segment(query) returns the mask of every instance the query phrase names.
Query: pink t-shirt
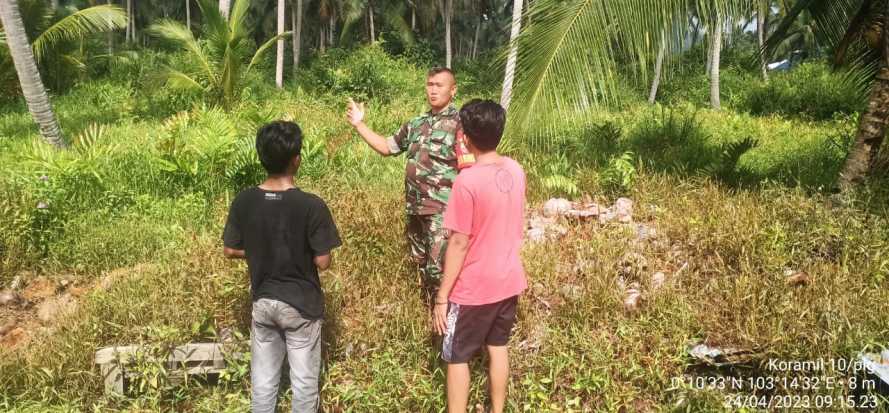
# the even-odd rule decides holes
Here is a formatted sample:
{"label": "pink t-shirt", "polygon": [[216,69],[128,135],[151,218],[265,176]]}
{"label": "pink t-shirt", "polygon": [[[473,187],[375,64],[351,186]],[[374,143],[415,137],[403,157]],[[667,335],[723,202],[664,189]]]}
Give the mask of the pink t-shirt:
{"label": "pink t-shirt", "polygon": [[462,269],[449,297],[450,302],[465,305],[477,305],[493,303],[519,294],[528,286],[520,256],[524,230],[524,216],[526,183],[524,171],[516,161],[503,156],[500,162],[492,164],[477,164],[470,168],[461,171],[454,182],[444,217],[444,227],[452,231],[469,235],[470,243]]}

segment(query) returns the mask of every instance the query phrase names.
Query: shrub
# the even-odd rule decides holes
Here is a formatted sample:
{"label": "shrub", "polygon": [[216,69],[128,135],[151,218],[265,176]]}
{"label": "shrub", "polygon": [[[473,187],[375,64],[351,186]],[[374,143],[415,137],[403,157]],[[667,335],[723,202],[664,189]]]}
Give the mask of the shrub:
{"label": "shrub", "polygon": [[577,136],[577,139],[572,141],[568,144],[569,153],[580,163],[591,162],[595,165],[600,165],[606,163],[611,157],[619,152],[622,146],[621,138],[623,132],[620,123],[610,120],[599,123],[593,123],[582,127]]}
{"label": "shrub", "polygon": [[612,158],[608,163],[608,165],[601,174],[601,184],[607,189],[620,192],[626,192],[632,189],[637,177],[637,171],[634,164],[633,152],[626,152],[620,156]]}
{"label": "shrub", "polygon": [[405,60],[391,57],[377,43],[352,50],[332,49],[312,62],[302,82],[305,88],[332,95],[340,99],[351,97],[356,100],[375,100],[387,102],[398,96],[415,94],[422,90],[423,80],[425,73]]}
{"label": "shrub", "polygon": [[411,45],[406,46],[401,54],[401,55],[406,61],[417,67],[424,68],[434,66],[436,59],[436,54],[435,47],[429,39],[423,38],[419,38]]}
{"label": "shrub", "polygon": [[720,145],[717,151],[714,163],[704,169],[704,173],[717,179],[722,182],[731,186],[737,186],[746,183],[751,183],[754,179],[754,175],[750,168],[743,165],[739,165],[740,158],[746,153],[759,145],[759,141],[751,137],[747,137],[739,141],[724,143]]}
{"label": "shrub", "polygon": [[137,99],[133,89],[127,85],[102,79],[77,84],[69,93],[60,97],[56,102],[59,121],[64,125],[66,132],[76,134],[94,124],[110,124],[132,118]]}
{"label": "shrub", "polygon": [[794,69],[784,73],[774,73],[768,82],[757,81],[747,86],[748,91],[737,107],[756,115],[777,114],[787,116],[799,116],[810,119],[821,120],[831,119],[838,114],[851,114],[863,109],[865,97],[860,89],[847,77],[842,74],[831,71],[827,64],[822,62],[811,62],[802,64]]}
{"label": "shrub", "polygon": [[558,153],[553,155],[539,157],[536,162],[531,162],[537,166],[531,171],[539,180],[546,192],[552,196],[563,196],[574,197],[580,194],[580,189],[574,172],[575,168],[571,163],[565,153]]}
{"label": "shrub", "polygon": [[643,119],[631,134],[629,144],[633,151],[638,154],[643,163],[657,170],[689,174],[702,169],[711,164],[713,160],[713,151],[708,144],[709,136],[694,113],[689,113],[673,110],[662,109],[660,114],[656,114]]}

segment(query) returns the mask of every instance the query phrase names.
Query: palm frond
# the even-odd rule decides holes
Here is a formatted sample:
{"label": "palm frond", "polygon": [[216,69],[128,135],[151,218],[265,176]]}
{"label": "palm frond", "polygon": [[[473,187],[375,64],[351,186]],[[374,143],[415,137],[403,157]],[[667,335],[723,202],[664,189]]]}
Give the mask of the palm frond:
{"label": "palm frond", "polygon": [[32,44],[36,60],[40,62],[53,47],[60,42],[65,41],[81,39],[93,34],[111,31],[126,27],[127,21],[126,13],[121,8],[111,5],[99,5],[78,11],[60,20],[36,37]]}
{"label": "palm frond", "polygon": [[625,38],[626,50],[638,51],[651,49],[651,33],[661,33],[662,27],[656,24],[667,9],[660,3],[682,3],[677,0],[656,1],[634,0],[615,1],[603,0],[537,0],[526,14],[533,23],[525,29],[518,42],[518,57],[514,97],[510,115],[511,126],[525,131],[532,114],[556,111],[565,113],[593,106],[609,99],[609,92],[614,90],[616,73],[615,58],[619,53],[614,46],[622,22],[634,21],[639,29],[631,30],[634,36]]}
{"label": "palm frond", "polygon": [[165,85],[173,89],[188,91],[202,91],[206,88],[192,77],[182,72],[172,69],[168,69],[164,72],[165,78]]}
{"label": "palm frond", "polygon": [[171,20],[163,20],[152,25],[148,30],[149,34],[171,43],[186,50],[197,62],[208,78],[215,78],[215,72],[210,63],[208,58],[190,30],[181,23]]}
{"label": "palm frond", "polygon": [[[662,33],[667,33],[666,38],[678,45],[689,31],[687,16],[696,8],[699,16],[704,16],[705,24],[725,24],[738,25],[738,17],[752,6],[751,0],[536,0],[524,16],[533,23],[524,28],[518,42],[518,58],[512,103],[510,107],[510,135],[523,135],[529,133],[531,118],[544,129],[534,136],[551,137],[558,124],[595,106],[616,101],[616,92],[618,65],[631,68],[642,77],[647,77],[658,53]],[[671,54],[681,49],[667,46],[666,53]],[[550,116],[553,121],[539,121]]]}
{"label": "palm frond", "polygon": [[35,39],[52,24],[54,12],[50,7],[50,3],[42,0],[19,0],[18,2],[21,16],[28,39]]}
{"label": "palm frond", "polygon": [[258,48],[247,67],[246,72],[249,72],[255,64],[259,62],[264,56],[268,49],[275,45],[278,40],[285,39],[293,33],[288,31],[275,36],[271,38]]}
{"label": "palm frond", "polygon": [[836,50],[841,53],[843,60],[848,60],[847,55],[857,33],[858,28],[850,27],[853,20],[866,20],[867,13],[862,7],[866,5],[868,10],[873,5],[870,0],[799,0],[789,9],[767,40],[764,50],[765,55],[770,57],[774,55],[782,40],[792,35],[794,24],[806,13],[813,21],[814,29],[813,33],[817,41],[823,44],[835,46],[841,46],[844,38],[849,37],[848,44]]}
{"label": "palm frond", "polygon": [[414,37],[409,25],[405,20],[404,16],[406,11],[406,4],[403,2],[388,2],[382,11],[383,19],[388,25],[396,30],[397,34],[405,45],[410,45],[414,44]]}
{"label": "palm frond", "polygon": [[88,66],[86,62],[82,58],[82,57],[75,54],[66,54],[61,56],[62,60],[70,67],[81,74],[86,74]]}
{"label": "palm frond", "polygon": [[211,0],[198,0],[198,4],[201,11],[203,22],[202,31],[202,35],[211,45],[226,44],[229,37],[229,26],[228,22],[221,13],[218,6],[218,2]]}
{"label": "palm frond", "polygon": [[848,52],[853,43],[862,36],[863,32],[868,29],[867,21],[872,13],[872,0],[863,0],[859,9],[849,23],[844,35],[837,45],[834,57],[834,66],[840,66],[845,63]]}
{"label": "palm frond", "polygon": [[365,14],[368,9],[368,4],[367,0],[347,0],[342,2],[341,9],[342,28],[340,32],[340,43],[345,44],[350,38],[353,29],[356,24],[360,23]]}
{"label": "palm frond", "polygon": [[229,19],[229,29],[231,33],[231,40],[246,38],[249,34],[251,28],[246,24],[246,20],[249,9],[250,1],[248,0],[234,0],[234,4]]}

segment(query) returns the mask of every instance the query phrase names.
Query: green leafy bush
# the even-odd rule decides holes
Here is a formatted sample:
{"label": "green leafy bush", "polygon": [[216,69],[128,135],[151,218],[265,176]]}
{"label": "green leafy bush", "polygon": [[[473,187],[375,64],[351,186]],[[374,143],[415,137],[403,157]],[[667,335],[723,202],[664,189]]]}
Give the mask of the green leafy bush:
{"label": "green leafy bush", "polygon": [[769,82],[757,81],[747,85],[747,91],[737,108],[758,115],[777,114],[787,116],[799,116],[810,119],[827,120],[838,114],[850,114],[863,109],[864,96],[860,89],[848,78],[842,74],[834,72],[824,63],[820,62],[804,63],[786,73],[773,73]]}
{"label": "green leafy bush", "polygon": [[640,158],[644,164],[656,170],[662,170],[684,174],[689,174],[702,169],[711,164],[714,158],[712,149],[708,142],[710,137],[694,113],[663,109],[659,114],[655,113],[643,119],[631,134],[629,140],[629,146]]}
{"label": "green leafy bush", "polygon": [[576,168],[571,163],[565,153],[558,153],[554,155],[537,157],[536,168],[532,169],[532,174],[537,177],[545,190],[553,196],[563,196],[574,197],[580,194],[581,191],[574,173]]}
{"label": "green leafy bush", "polygon": [[608,163],[608,166],[601,172],[601,182],[602,186],[613,191],[626,192],[632,188],[637,178],[637,171],[634,164],[633,152],[626,152],[620,156],[612,158]]}
{"label": "green leafy bush", "polygon": [[340,99],[351,97],[356,100],[374,100],[387,102],[398,96],[410,95],[422,92],[424,72],[405,60],[390,56],[377,43],[352,50],[332,49],[312,62],[303,81],[305,88],[336,96]]}

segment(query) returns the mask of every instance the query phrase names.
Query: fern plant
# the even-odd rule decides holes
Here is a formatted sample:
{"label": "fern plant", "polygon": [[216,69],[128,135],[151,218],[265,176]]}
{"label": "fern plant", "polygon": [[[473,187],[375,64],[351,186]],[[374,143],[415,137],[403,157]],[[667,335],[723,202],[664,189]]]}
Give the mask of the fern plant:
{"label": "fern plant", "polygon": [[711,165],[703,169],[702,172],[707,175],[713,177],[726,184],[732,186],[736,186],[742,184],[753,175],[751,171],[745,167],[739,165],[740,158],[746,153],[759,145],[759,140],[749,136],[741,140],[722,144],[714,161]]}
{"label": "fern plant", "polygon": [[576,180],[572,175],[572,169],[567,157],[563,152],[557,155],[545,160],[543,170],[535,173],[539,176],[541,182],[545,189],[557,196],[565,196],[574,197],[581,194]]}
{"label": "fern plant", "polygon": [[623,192],[629,191],[633,186],[636,180],[637,172],[634,162],[634,156],[632,152],[626,152],[621,155],[610,160],[607,167],[600,175],[600,183],[606,188]]}

